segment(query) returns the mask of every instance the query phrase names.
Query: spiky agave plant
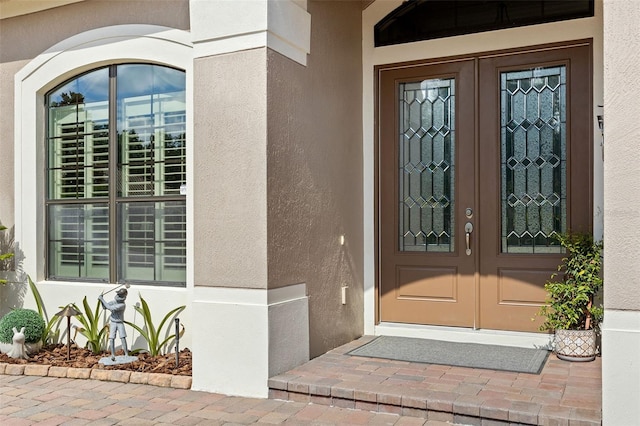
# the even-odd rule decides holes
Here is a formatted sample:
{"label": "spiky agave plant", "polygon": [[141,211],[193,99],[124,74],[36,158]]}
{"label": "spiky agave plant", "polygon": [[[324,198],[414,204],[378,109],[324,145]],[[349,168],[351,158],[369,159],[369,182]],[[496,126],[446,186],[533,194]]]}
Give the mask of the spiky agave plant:
{"label": "spiky agave plant", "polygon": [[100,325],[100,317],[103,309],[102,309],[100,301],[97,302],[95,309],[92,309],[87,301],[86,295],[83,300],[84,313],[75,303],[71,305],[81,313],[75,317],[81,324],[83,326],[76,329],[87,339],[86,347],[92,351],[95,355],[101,353],[106,346],[106,341],[108,328],[108,324]]}
{"label": "spiky agave plant", "polygon": [[[163,339],[161,334],[166,322],[171,318],[177,315],[185,309],[184,305],[173,309],[165,315],[157,327],[155,325],[152,318],[150,308],[144,298],[140,295],[141,306],[133,306],[142,316],[144,321],[144,329],[135,324],[127,321],[124,322],[131,326],[140,333],[140,334],[147,342],[149,349],[149,353],[151,356],[155,356],[161,353],[166,344],[176,337],[175,333],[170,335]],[[184,334],[184,327],[180,334]]]}
{"label": "spiky agave plant", "polygon": [[[11,266],[12,261],[11,260],[14,256],[13,252],[7,250],[11,250],[13,245],[13,239],[11,235],[7,238],[3,238],[0,242],[0,271],[6,271],[11,270],[12,264]],[[9,229],[5,226],[0,224],[0,232]],[[8,280],[0,278],[0,284],[6,284]]]}
{"label": "spiky agave plant", "polygon": [[28,274],[27,276],[28,282],[36,303],[38,313],[45,323],[45,327],[41,339],[44,344],[58,343],[60,336],[59,326],[62,319],[61,317],[53,316],[50,320],[46,311],[42,297],[36,285],[32,280]]}

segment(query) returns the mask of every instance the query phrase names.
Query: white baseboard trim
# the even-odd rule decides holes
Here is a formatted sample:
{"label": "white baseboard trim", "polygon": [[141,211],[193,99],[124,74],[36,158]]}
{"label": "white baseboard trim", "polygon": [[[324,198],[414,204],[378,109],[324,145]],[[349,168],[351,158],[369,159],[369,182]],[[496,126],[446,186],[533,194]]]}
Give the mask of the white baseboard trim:
{"label": "white baseboard trim", "polygon": [[193,376],[192,389],[229,395],[264,398],[268,397],[268,379],[309,360],[309,327],[308,298],[306,294],[306,284],[302,283],[276,289],[220,288],[194,287],[193,314]]}
{"label": "white baseboard trim", "polygon": [[640,417],[640,348],[640,311],[622,311],[605,309],[604,320],[601,327],[602,331],[602,386],[603,408],[603,425],[626,425],[637,424]]}
{"label": "white baseboard trim", "polygon": [[430,339],[457,342],[477,343],[530,348],[546,349],[550,349],[553,338],[550,334],[518,332],[495,330],[476,330],[468,328],[432,326],[428,326],[409,324],[387,323],[381,323],[375,326],[375,335],[384,335]]}

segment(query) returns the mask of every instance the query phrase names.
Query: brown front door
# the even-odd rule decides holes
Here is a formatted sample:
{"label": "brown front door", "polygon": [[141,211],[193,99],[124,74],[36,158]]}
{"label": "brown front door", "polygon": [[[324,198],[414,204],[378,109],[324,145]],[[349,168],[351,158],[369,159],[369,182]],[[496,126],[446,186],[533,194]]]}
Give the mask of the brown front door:
{"label": "brown front door", "polygon": [[379,169],[379,321],[526,331],[536,331],[540,321],[531,321],[545,297],[543,285],[563,256],[552,235],[557,232],[591,228],[591,45],[587,42],[568,46],[547,46],[516,53],[500,53],[415,65],[379,66]]}

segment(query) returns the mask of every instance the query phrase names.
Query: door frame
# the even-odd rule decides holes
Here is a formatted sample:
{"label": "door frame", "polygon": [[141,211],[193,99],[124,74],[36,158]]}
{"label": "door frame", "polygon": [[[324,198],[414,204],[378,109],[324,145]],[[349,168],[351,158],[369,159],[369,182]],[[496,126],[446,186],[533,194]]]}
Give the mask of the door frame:
{"label": "door frame", "polygon": [[603,159],[601,153],[601,132],[595,119],[602,111],[604,87],[603,60],[604,25],[602,0],[596,0],[593,17],[495,31],[491,31],[448,38],[426,40],[392,46],[374,47],[374,25],[402,4],[403,0],[373,0],[363,9],[361,34],[362,42],[362,120],[363,144],[362,148],[363,186],[363,278],[364,292],[362,305],[363,333],[369,335],[399,335],[447,340],[461,340],[488,343],[528,346],[548,344],[548,339],[541,339],[541,333],[518,333],[475,331],[468,331],[444,327],[411,327],[401,324],[379,324],[375,314],[377,306],[376,271],[377,258],[375,205],[375,111],[375,78],[374,67],[378,65],[425,60],[448,56],[475,54],[486,50],[497,51],[529,46],[589,39],[593,40],[593,110],[594,165],[593,174],[594,188],[593,197],[594,227],[593,231],[596,238],[601,238],[603,233],[604,187]]}
{"label": "door frame", "polygon": [[[373,240],[375,245],[374,264],[374,326],[380,325],[381,298],[380,285],[381,250],[380,193],[380,160],[381,140],[380,121],[380,106],[381,72],[392,69],[408,68],[423,65],[434,65],[472,59],[476,61],[475,68],[479,70],[479,59],[519,54],[525,54],[588,45],[591,50],[589,68],[589,86],[593,93],[594,81],[593,70],[594,66],[593,53],[594,43],[592,38],[542,44],[505,49],[484,51],[447,57],[374,65],[374,94],[373,98],[374,108],[374,174],[374,231]],[[593,229],[593,190],[594,186],[593,153],[593,132],[588,132],[589,141],[586,145],[590,148],[587,154],[589,175],[587,194],[590,209],[587,220],[589,228]],[[474,151],[478,151],[479,139],[479,121],[481,113],[480,109],[478,71],[474,78],[475,95],[474,100],[474,126],[476,130],[474,138]],[[480,271],[479,249],[474,251],[474,257],[477,267],[474,275],[476,298],[475,303],[474,324],[479,324],[480,308],[480,289],[478,283]],[[475,188],[474,205],[479,208],[478,192],[480,180],[479,156],[474,153],[475,168],[474,173]],[[588,109],[592,112],[594,103],[592,92],[584,95],[592,102]],[[567,210],[567,215],[572,206],[568,205]],[[566,174],[569,179],[569,167]],[[569,147],[566,155],[570,155]],[[478,247],[477,242],[473,245]],[[490,332],[495,330],[484,330]]]}

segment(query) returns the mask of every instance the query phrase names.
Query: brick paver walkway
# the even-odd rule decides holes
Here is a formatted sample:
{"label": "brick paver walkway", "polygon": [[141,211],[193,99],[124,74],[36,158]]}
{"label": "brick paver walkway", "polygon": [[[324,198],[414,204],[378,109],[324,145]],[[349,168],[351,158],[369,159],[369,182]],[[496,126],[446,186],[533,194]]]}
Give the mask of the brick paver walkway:
{"label": "brick paver walkway", "polygon": [[232,397],[209,393],[139,384],[100,381],[96,380],[29,376],[0,375],[0,422],[3,426],[34,425],[46,426],[51,425],[223,425],[252,424],[335,425],[409,425],[452,426],[445,423],[415,418],[297,402],[261,399]]}
{"label": "brick paver walkway", "polygon": [[591,362],[565,362],[550,354],[541,374],[529,374],[406,362],[350,356],[346,353],[373,339],[372,335],[366,336],[335,349],[269,381],[271,397],[380,412],[388,412],[428,419],[474,425],[506,425],[510,424],[543,425],[571,425],[594,426],[601,424],[601,358]]}
{"label": "brick paver walkway", "polygon": [[122,377],[98,374],[106,371],[82,371],[70,368],[66,373],[34,365],[19,371],[18,365],[5,365],[0,374],[0,425],[148,424],[205,425],[262,423],[277,424],[355,425],[360,424],[419,425],[438,426],[455,424],[474,425],[568,425],[595,426],[601,424],[601,359],[585,363],[568,363],[550,355],[540,375],[415,363],[349,356],[347,352],[371,340],[370,335],[331,351],[269,381],[271,400],[241,398],[188,390],[187,377],[160,375]]}

